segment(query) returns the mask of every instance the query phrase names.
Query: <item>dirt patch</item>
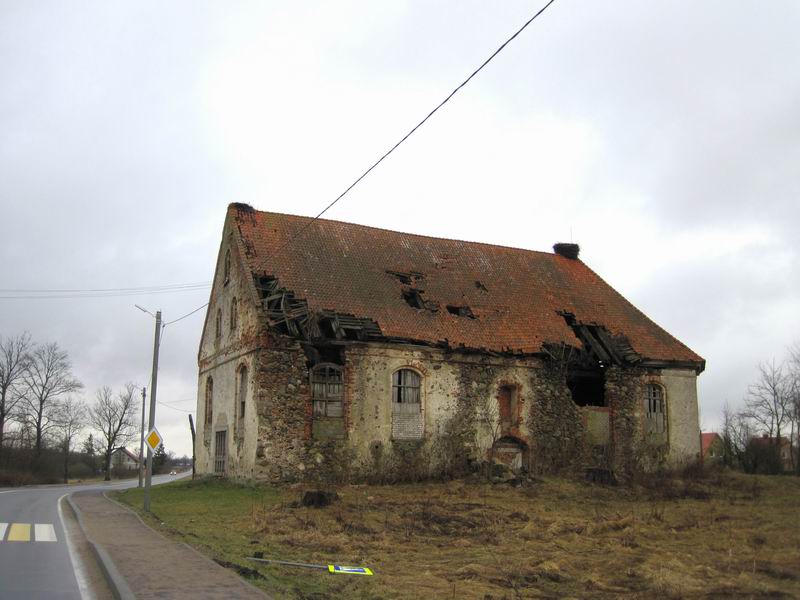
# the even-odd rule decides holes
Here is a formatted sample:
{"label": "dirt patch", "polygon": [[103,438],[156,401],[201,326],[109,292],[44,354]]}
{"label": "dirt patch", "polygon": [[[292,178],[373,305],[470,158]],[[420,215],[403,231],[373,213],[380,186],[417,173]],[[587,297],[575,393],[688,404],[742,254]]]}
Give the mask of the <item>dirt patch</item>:
{"label": "dirt patch", "polygon": [[254,579],[266,579],[263,575],[255,569],[220,559],[214,558],[214,562],[225,568],[234,570],[236,572],[242,577]]}

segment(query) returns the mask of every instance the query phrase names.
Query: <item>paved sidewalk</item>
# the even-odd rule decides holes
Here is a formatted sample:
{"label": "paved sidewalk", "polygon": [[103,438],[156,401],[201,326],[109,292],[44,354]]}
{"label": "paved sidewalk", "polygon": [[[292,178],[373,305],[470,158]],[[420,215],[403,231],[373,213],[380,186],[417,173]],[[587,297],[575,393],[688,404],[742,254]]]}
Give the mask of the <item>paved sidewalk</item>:
{"label": "paved sidewalk", "polygon": [[270,597],[240,579],[235,573],[218,565],[185,544],[167,539],[143,523],[135,513],[105,498],[99,493],[80,493],[72,496],[72,500],[81,512],[85,532],[89,538],[104,549],[136,598],[205,599],[256,599],[263,600]]}

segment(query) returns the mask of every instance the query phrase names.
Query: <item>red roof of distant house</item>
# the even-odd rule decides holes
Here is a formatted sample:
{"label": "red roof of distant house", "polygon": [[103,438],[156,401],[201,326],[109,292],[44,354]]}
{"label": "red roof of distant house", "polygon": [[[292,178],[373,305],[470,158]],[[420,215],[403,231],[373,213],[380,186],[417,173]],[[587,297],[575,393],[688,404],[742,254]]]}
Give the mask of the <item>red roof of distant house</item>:
{"label": "red roof of distant house", "polygon": [[[705,367],[703,359],[653,322],[579,260],[550,253],[402,233],[336,221],[256,211],[246,205],[231,204],[228,213],[241,237],[243,252],[253,274],[275,276],[283,288],[306,300],[310,310],[345,313],[377,322],[384,336],[435,344],[445,343],[452,348],[484,349],[499,352],[539,353],[545,343],[564,343],[577,347],[582,345],[561,313],[571,313],[578,322],[603,326],[613,335],[624,335],[632,347],[644,360],[689,363],[699,371]],[[415,309],[403,299],[399,277],[389,272],[417,274],[416,284],[426,300],[439,302],[439,311]],[[447,306],[468,307],[473,317],[453,315],[447,310]]]}
{"label": "red roof of distant house", "polygon": [[[755,436],[750,439],[751,443],[758,446],[764,446],[771,445],[775,444],[778,439],[777,437],[771,437],[767,434],[763,434],[760,436]],[[780,447],[785,447],[790,445],[790,440],[783,436],[781,436],[779,442]]]}
{"label": "red roof of distant house", "polygon": [[706,433],[701,433],[701,452],[704,457],[712,444],[718,438],[721,442],[721,438],[718,433],[712,432],[708,432]]}

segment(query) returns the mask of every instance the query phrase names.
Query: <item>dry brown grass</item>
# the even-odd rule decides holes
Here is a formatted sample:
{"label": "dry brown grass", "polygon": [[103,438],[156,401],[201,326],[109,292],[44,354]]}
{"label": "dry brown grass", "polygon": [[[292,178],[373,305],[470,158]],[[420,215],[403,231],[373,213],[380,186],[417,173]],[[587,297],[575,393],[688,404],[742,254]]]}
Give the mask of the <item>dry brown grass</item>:
{"label": "dry brown grass", "polygon": [[[597,598],[800,597],[800,479],[722,474],[709,479],[646,482],[646,487],[611,488],[552,478],[518,488],[462,481],[440,484],[338,487],[340,501],[322,510],[297,506],[302,487],[244,488],[218,483],[154,489],[154,512],[179,536],[221,559],[256,568],[266,578],[255,582],[282,598],[448,598],[507,599],[554,597]],[[375,571],[375,577],[346,576],[251,563],[244,559],[258,549],[268,557],[309,562],[367,565]],[[135,491],[126,496],[135,503]]]}

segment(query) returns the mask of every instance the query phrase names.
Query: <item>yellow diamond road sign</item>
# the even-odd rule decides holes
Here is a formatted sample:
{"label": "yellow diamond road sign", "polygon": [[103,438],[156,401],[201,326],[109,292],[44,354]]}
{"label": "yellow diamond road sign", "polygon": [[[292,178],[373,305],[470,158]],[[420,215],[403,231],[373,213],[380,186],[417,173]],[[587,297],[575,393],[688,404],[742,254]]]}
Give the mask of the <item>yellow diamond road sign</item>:
{"label": "yellow diamond road sign", "polygon": [[148,447],[154,452],[158,449],[159,446],[163,443],[163,439],[159,432],[154,427],[145,437],[145,441]]}

